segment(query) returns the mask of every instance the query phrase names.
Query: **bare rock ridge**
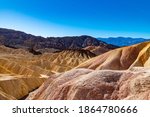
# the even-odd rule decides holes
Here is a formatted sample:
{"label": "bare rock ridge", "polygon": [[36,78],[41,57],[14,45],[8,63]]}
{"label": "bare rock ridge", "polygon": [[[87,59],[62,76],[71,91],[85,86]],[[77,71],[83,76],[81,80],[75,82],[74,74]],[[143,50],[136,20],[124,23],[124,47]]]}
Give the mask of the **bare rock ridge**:
{"label": "bare rock ridge", "polygon": [[150,67],[149,63],[150,57],[149,53],[150,47],[150,42],[145,42],[143,43],[127,47],[116,49],[90,59],[85,62],[81,64],[75,69],[59,74],[52,75],[42,86],[30,94],[26,99],[43,100],[94,100],[113,100],[140,99],[140,100],[144,99],[149,100],[150,98]]}
{"label": "bare rock ridge", "polygon": [[40,51],[41,53],[45,51],[47,52],[47,51],[51,52],[50,51],[54,52],[53,51],[69,49],[81,49],[90,46],[100,46],[104,49],[109,50],[116,48],[117,48],[117,46],[109,45],[111,44],[106,44],[105,42],[98,40],[95,38],[88,36],[82,36],[64,37],[51,37],[45,38],[40,36],[36,36],[29,34],[27,34],[23,32],[7,29],[0,28],[0,44],[9,47],[16,48],[29,49],[29,50],[33,49],[36,51]]}

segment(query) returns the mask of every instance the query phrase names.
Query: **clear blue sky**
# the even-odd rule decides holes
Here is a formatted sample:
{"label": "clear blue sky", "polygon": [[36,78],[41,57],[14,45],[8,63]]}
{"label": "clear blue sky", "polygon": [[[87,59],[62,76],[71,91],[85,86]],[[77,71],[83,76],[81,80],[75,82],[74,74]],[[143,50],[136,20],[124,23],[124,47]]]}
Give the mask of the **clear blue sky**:
{"label": "clear blue sky", "polygon": [[135,37],[139,37],[150,38],[150,0],[0,0],[0,27],[14,29],[24,31],[32,34],[44,36],[61,36],[84,35],[90,35],[96,37],[112,37],[116,36]]}

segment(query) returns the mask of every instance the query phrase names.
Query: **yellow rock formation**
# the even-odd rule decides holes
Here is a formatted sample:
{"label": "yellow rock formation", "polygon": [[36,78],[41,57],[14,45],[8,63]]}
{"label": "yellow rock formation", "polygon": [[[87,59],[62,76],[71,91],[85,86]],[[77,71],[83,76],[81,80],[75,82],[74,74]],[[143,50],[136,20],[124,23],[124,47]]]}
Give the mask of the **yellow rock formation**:
{"label": "yellow rock formation", "polygon": [[71,69],[75,67],[81,63],[87,60],[95,55],[87,51],[75,50],[68,50],[60,52],[54,53],[47,53],[40,55],[34,55],[32,54],[27,51],[20,49],[14,49],[8,48],[4,46],[0,46],[0,99],[20,99],[27,95],[31,91],[32,91],[37,88],[51,75],[55,73],[63,72]]}

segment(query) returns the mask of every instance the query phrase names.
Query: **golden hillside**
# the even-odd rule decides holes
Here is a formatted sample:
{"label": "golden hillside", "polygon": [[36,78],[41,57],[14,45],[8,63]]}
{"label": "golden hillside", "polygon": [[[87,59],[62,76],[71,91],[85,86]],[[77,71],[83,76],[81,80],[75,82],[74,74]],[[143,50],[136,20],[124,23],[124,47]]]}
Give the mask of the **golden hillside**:
{"label": "golden hillside", "polygon": [[124,70],[130,68],[132,68],[134,66],[138,66],[149,67],[150,63],[150,46],[150,42],[146,42],[135,45],[126,47],[125,47],[113,50],[110,51],[98,56],[88,60],[85,62],[79,65],[77,68],[82,68],[97,69],[103,69],[120,70]]}
{"label": "golden hillside", "polygon": [[34,55],[30,53],[27,51],[20,49],[16,49],[8,48],[4,46],[0,46],[0,99],[20,99],[27,95],[30,91],[32,91],[37,88],[51,75],[55,73],[63,72],[71,69],[83,62],[96,55],[88,51],[80,50],[68,50],[60,52],[54,53],[47,53],[40,55]]}

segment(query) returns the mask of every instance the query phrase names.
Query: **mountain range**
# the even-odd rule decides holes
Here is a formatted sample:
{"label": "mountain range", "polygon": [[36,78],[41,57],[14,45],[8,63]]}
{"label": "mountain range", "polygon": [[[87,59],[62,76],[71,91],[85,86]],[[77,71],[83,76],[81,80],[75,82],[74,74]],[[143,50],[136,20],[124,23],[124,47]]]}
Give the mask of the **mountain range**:
{"label": "mountain range", "polygon": [[64,37],[49,37],[45,38],[40,36],[36,36],[22,32],[8,29],[0,28],[0,43],[1,45],[5,45],[7,47],[16,48],[20,48],[28,50],[32,52],[37,51],[42,53],[43,52],[48,52],[52,51],[53,52],[61,50],[72,49],[80,49],[85,48],[89,46],[100,46],[102,49],[107,51],[118,47],[110,44],[108,44],[106,43],[90,36],[76,36],[68,37],[70,36]]}
{"label": "mountain range", "polygon": [[143,42],[150,41],[150,39],[138,38],[124,37],[115,37],[117,38],[113,37],[108,37],[110,38],[96,38],[99,40],[106,42],[106,43],[118,46],[122,47],[123,46],[129,46],[135,44],[142,43]]}

